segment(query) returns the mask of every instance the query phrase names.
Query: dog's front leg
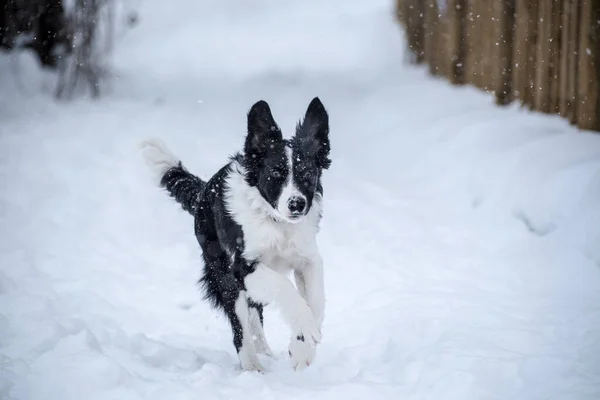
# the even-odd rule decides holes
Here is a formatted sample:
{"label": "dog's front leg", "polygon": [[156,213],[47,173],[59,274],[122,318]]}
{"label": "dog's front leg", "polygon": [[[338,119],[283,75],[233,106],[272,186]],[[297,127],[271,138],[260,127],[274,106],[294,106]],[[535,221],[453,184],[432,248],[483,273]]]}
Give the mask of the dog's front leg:
{"label": "dog's front leg", "polygon": [[292,364],[295,369],[300,369],[310,365],[314,358],[316,345],[321,339],[320,329],[311,309],[289,279],[281,274],[270,269],[260,262],[249,264],[243,281],[250,298],[254,301],[264,304],[275,303],[280,309],[283,319],[289,326],[292,332],[292,339],[289,349],[292,359]]}
{"label": "dog's front leg", "polygon": [[300,268],[294,270],[295,281],[299,291],[306,300],[308,305],[311,309],[320,328],[321,329],[324,318],[325,308],[325,304],[324,279],[322,258],[318,255],[315,255],[312,262],[303,264]]}
{"label": "dog's front leg", "polygon": [[318,343],[321,338],[318,325],[312,312],[305,300],[294,287],[291,281],[281,274],[272,270],[261,263],[254,263],[250,268],[244,279],[244,283],[250,298],[255,301],[264,304],[275,303],[280,309],[283,318],[295,334],[303,336],[308,343]]}
{"label": "dog's front leg", "polygon": [[[325,305],[324,282],[322,259],[318,255],[313,258],[313,262],[305,263],[294,270],[295,281],[299,292],[305,299],[314,316],[319,328],[319,332],[321,332],[322,325],[324,318]],[[295,354],[305,354],[310,363],[314,357],[314,348],[310,347],[304,342],[302,337],[292,337],[289,350],[293,361]]]}

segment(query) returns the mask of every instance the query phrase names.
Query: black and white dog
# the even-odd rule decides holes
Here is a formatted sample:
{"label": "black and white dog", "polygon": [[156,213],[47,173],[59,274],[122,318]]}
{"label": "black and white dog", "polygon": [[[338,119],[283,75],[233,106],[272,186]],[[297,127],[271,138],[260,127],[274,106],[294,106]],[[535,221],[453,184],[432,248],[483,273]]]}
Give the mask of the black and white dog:
{"label": "black and white dog", "polygon": [[[330,167],[329,117],[319,98],[314,98],[309,105],[303,120],[297,125],[295,134],[290,140],[284,139],[267,103],[262,100],[253,105],[247,115],[248,130],[243,152],[237,154],[207,182],[188,172],[179,159],[172,155],[160,141],[147,141],[142,144],[145,159],[158,174],[161,184],[195,219],[195,234],[203,252],[204,274],[200,281],[210,302],[225,312],[231,324],[234,344],[243,370],[263,370],[256,354],[273,355],[265,339],[263,328],[263,306],[272,303],[278,306],[284,319],[292,331],[289,352],[294,369],[305,368],[315,359],[316,345],[320,342],[325,303],[322,259],[315,241],[321,217],[323,192],[321,181],[322,171]],[[293,271],[297,289],[287,277]]]}

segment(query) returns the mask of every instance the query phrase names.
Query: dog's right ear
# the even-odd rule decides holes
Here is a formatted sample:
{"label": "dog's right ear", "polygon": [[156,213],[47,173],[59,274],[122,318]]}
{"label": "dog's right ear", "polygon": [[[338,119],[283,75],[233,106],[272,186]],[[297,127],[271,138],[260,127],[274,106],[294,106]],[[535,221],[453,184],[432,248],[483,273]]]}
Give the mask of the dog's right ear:
{"label": "dog's right ear", "polygon": [[273,117],[269,106],[266,101],[260,100],[252,106],[248,114],[248,133],[246,138],[244,150],[247,157],[255,158],[261,155],[275,142],[283,140],[281,131]]}

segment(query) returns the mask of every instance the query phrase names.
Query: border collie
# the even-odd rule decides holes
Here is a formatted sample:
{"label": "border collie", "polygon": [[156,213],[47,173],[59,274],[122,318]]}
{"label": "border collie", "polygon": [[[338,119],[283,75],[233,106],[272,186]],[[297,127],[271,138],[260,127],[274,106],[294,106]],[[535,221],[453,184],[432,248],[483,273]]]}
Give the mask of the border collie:
{"label": "border collie", "polygon": [[[316,241],[322,210],[323,190],[321,180],[322,171],[330,167],[329,116],[321,101],[316,96],[309,105],[303,120],[297,124],[295,135],[290,139],[284,139],[267,102],[261,100],[253,105],[247,115],[247,132],[243,152],[237,153],[207,183],[189,172],[160,140],[144,141],[141,145],[146,162],[156,171],[161,186],[194,217],[195,235],[202,249],[204,272],[200,282],[209,301],[227,314],[233,333],[233,341],[243,370],[264,370],[256,354],[274,356],[266,341],[263,328],[263,307],[274,302],[292,331],[288,350],[293,368],[300,369],[310,365],[316,355],[316,346],[320,341],[325,305],[323,267]],[[294,275],[296,288],[288,277],[291,271]]]}

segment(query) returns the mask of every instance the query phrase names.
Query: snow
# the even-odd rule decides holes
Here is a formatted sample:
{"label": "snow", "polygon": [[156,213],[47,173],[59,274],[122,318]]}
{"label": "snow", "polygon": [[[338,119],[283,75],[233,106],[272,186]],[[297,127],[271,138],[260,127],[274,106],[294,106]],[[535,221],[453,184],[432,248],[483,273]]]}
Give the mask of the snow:
{"label": "snow", "polygon": [[[29,55],[0,56],[0,328],[0,398],[5,399],[319,399],[600,399],[600,135],[578,131],[559,117],[531,113],[516,106],[497,108],[489,95],[468,87],[457,88],[427,75],[424,68],[404,65],[401,29],[394,23],[392,1],[175,0],[169,9],[157,0],[140,2],[140,25],[123,35],[116,48],[114,78],[103,100],[80,100],[70,104],[49,102],[51,76],[36,69]],[[299,373],[291,370],[286,354],[288,334],[274,309],[266,311],[266,335],[279,358],[265,361],[269,370],[264,375],[240,371],[226,319],[202,300],[196,284],[202,267],[191,218],[156,187],[136,147],[143,138],[161,137],[192,171],[206,179],[243,143],[246,110],[261,97],[270,103],[279,126],[289,135],[311,99],[318,94],[330,112],[333,166],[325,177],[325,211],[319,242],[325,263],[327,305],[323,336],[314,365]]]}

